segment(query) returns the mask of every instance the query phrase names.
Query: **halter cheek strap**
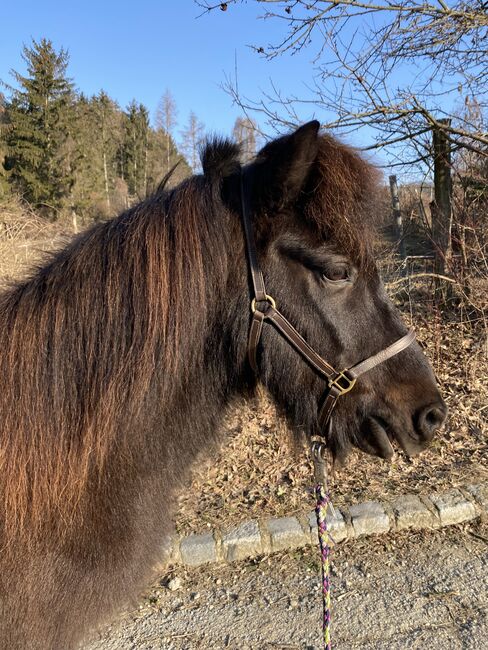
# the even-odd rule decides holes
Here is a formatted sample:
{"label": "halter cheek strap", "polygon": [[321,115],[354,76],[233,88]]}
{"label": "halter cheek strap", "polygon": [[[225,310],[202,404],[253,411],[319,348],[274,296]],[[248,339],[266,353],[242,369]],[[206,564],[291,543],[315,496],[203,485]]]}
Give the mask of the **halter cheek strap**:
{"label": "halter cheek strap", "polygon": [[253,294],[251,302],[251,311],[252,315],[248,341],[248,360],[253,371],[258,375],[257,350],[261,337],[263,325],[266,321],[270,322],[285,340],[304,358],[317,374],[327,381],[328,386],[319,409],[318,418],[319,433],[324,434],[338,398],[352,390],[358,377],[410,346],[415,339],[415,333],[411,330],[405,335],[383,350],[349,368],[338,371],[317,353],[277,308],[275,301],[266,291],[263,275],[258,262],[256,246],[251,225],[249,199],[245,189],[245,168],[241,173],[241,202],[242,220],[246,243],[248,263],[252,282]]}

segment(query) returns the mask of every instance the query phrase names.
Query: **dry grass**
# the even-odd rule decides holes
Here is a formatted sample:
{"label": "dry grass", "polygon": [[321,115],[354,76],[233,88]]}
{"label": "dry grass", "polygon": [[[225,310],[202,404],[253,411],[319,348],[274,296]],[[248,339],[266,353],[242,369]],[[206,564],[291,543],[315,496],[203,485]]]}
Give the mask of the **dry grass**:
{"label": "dry grass", "polygon": [[[435,310],[430,302],[431,291],[427,279],[420,279],[408,292],[396,290],[396,298],[408,321],[413,325],[432,362],[450,410],[450,418],[444,430],[429,450],[412,461],[399,454],[392,464],[354,452],[344,469],[332,478],[333,499],[339,504],[372,498],[387,499],[398,493],[420,493],[488,479],[488,363],[486,329],[479,306],[488,303],[488,281],[481,279],[473,288],[478,310],[476,319],[467,304],[444,315]],[[262,394],[256,402],[238,404],[226,418],[227,437],[219,453],[195,468],[191,488],[180,499],[176,521],[177,529],[182,532],[199,531],[215,526],[225,527],[250,518],[291,514],[313,506],[310,490],[312,471],[306,450],[294,450],[285,426],[279,419],[270,401]],[[20,276],[48,250],[59,244],[65,234],[60,228],[43,221],[16,199],[0,205],[0,286]]]}
{"label": "dry grass", "polygon": [[15,196],[11,196],[2,200],[0,204],[0,287],[20,277],[34,264],[42,258],[44,252],[54,249],[65,236],[64,229],[57,224],[50,223],[40,217],[25,203]]}

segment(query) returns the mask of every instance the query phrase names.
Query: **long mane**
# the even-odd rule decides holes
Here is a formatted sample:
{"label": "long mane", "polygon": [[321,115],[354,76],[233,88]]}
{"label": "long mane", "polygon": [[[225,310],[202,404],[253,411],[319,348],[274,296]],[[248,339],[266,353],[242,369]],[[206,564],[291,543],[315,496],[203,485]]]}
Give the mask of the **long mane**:
{"label": "long mane", "polygon": [[115,446],[118,454],[129,453],[128,437],[138,435],[130,425],[138,415],[153,381],[156,362],[167,370],[160,378],[163,401],[174,388],[173,376],[183,373],[200,339],[190,333],[203,329],[206,317],[205,289],[213,274],[222,273],[212,245],[212,188],[201,176],[191,178],[171,192],[162,192],[114,220],[94,226],[32,275],[0,296],[0,520],[8,539],[21,530],[40,531],[44,525],[70,520],[89,480],[96,480]]}

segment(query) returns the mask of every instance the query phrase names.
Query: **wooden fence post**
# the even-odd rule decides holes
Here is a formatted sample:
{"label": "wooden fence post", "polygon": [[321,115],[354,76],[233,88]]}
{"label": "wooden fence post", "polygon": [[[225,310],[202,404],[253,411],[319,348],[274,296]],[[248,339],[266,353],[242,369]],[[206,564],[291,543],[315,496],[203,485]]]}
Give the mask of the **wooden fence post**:
{"label": "wooden fence post", "polygon": [[[431,204],[432,230],[435,258],[435,272],[441,274],[445,273],[446,262],[449,258],[451,249],[452,208],[451,147],[447,132],[440,126],[433,126],[434,175],[434,200]],[[451,124],[451,119],[438,119],[439,124],[447,126]]]}
{"label": "wooden fence post", "polygon": [[404,237],[403,226],[399,198],[397,180],[396,175],[390,175],[389,178],[393,212],[393,216],[396,229],[396,235],[398,243],[399,253],[403,261],[406,256],[405,242]]}

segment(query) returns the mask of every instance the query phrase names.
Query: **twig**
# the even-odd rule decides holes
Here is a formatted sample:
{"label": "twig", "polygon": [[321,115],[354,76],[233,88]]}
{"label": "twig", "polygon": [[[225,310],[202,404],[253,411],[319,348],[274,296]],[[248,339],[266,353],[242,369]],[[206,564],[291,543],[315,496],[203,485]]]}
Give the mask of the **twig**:
{"label": "twig", "polygon": [[475,533],[471,531],[468,531],[468,534],[478,539],[487,543],[488,543],[488,538],[479,534]]}
{"label": "twig", "polygon": [[444,275],[428,272],[420,273],[404,277],[392,282],[387,283],[384,285],[388,288],[399,284],[408,281],[419,278],[426,277],[431,277],[439,279],[456,284],[458,284],[457,280]]}

